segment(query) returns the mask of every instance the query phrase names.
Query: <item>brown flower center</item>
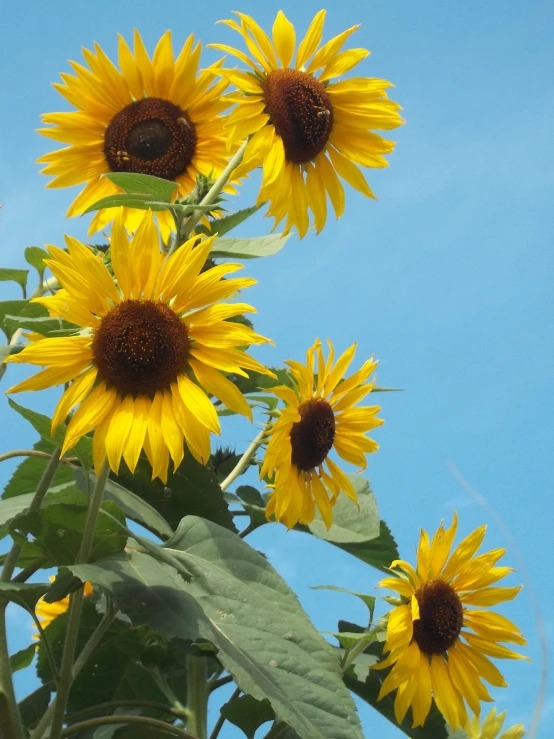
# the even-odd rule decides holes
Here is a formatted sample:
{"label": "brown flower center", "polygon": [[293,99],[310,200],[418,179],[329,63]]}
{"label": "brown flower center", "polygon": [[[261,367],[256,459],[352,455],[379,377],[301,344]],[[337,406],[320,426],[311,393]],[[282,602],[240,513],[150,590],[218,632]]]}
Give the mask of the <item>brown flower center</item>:
{"label": "brown flower center", "polygon": [[308,471],[322,464],[332,447],[335,435],[335,419],[333,410],[327,401],[320,399],[310,399],[300,404],[299,409],[301,420],[293,425],[290,436],[292,451],[292,462],[300,471]]}
{"label": "brown flower center", "polygon": [[266,111],[278,135],[282,138],[287,161],[302,164],[314,159],[326,146],[333,124],[333,111],[330,99],[323,84],[307,73],[291,69],[278,69],[269,73],[264,82],[264,97],[266,105]]}
{"label": "brown flower center", "polygon": [[147,174],[173,180],[187,170],[195,151],[197,140],[195,128],[186,112],[179,107],[167,101],[156,98],[146,98],[129,104],[115,115],[106,128],[104,136],[104,153],[108,164],[112,172],[130,172]]}
{"label": "brown flower center", "polygon": [[463,607],[458,595],[452,586],[441,580],[431,580],[418,588],[414,594],[419,604],[420,618],[413,622],[413,636],[422,652],[429,655],[442,653],[449,649],[456,641],[460,633],[463,622]]}
{"label": "brown flower center", "polygon": [[152,396],[156,391],[167,389],[185,367],[189,354],[190,342],[186,327],[175,313],[167,305],[152,301],[126,300],[115,307],[106,314],[95,331],[92,347],[94,359],[100,378],[123,394]]}

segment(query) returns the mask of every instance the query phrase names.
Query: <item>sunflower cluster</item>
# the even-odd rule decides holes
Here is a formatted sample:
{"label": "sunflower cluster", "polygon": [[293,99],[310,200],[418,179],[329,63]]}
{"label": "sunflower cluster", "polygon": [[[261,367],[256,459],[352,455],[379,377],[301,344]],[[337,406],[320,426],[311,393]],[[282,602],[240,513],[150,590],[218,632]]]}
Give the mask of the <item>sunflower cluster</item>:
{"label": "sunflower cluster", "polygon": [[[255,331],[247,317],[256,310],[239,295],[257,281],[237,274],[244,266],[236,261],[214,262],[209,255],[217,251],[217,214],[212,212],[211,229],[196,228],[202,214],[191,214],[184,232],[171,207],[148,210],[129,204],[99,208],[91,221],[89,235],[109,227],[109,256],[67,235],[65,249],[50,245],[44,265],[53,275],[53,293],[32,298],[63,323],[63,335],[32,334],[23,350],[6,357],[5,363],[37,365],[43,369],[7,390],[11,393],[65,386],[52,417],[51,434],[65,423],[62,457],[86,437],[92,437],[93,462],[98,477],[107,469],[118,475],[123,464],[132,476],[141,458],[164,485],[188,453],[202,466],[210,463],[212,435],[221,434],[220,409],[252,419],[255,404],[241,386],[259,377],[273,397],[259,445],[265,450],[259,466],[260,477],[267,485],[265,516],[291,529],[321,519],[327,530],[332,529],[336,502],[342,495],[359,505],[351,472],[361,473],[379,444],[367,435],[384,423],[377,404],[361,405],[374,390],[377,361],[370,357],[348,375],[357,344],[336,357],[332,341],[325,350],[318,338],[307,351],[305,363],[290,360],[280,377],[250,354],[252,346],[274,343]],[[286,234],[294,230],[301,239],[312,228],[319,234],[326,224],[329,204],[338,219],[345,211],[345,183],[369,198],[375,198],[361,169],[384,168],[395,143],[380,135],[403,124],[399,105],[389,98],[390,81],[347,74],[370,54],[366,49],[343,49],[358,25],[323,43],[324,10],[316,14],[298,45],[294,27],[281,10],[277,13],[270,37],[248,14],[220,22],[239,35],[245,51],[218,42],[209,46],[235,58],[241,68],[227,66],[226,57],[200,70],[201,45],[191,35],[174,55],[170,31],[163,34],[150,57],[137,30],[131,47],[119,36],[117,66],[96,43],[54,87],[74,109],[43,115],[42,135],[66,145],[39,158],[51,188],[83,185],[66,216],[80,216],[101,200],[122,194],[114,173],[152,176],[175,184],[169,207],[190,202],[201,180],[213,186],[199,205],[212,206],[222,189],[231,194],[243,178],[262,169],[257,202]],[[513,570],[496,565],[505,550],[476,554],[486,534],[482,526],[453,547],[457,526],[457,516],[447,530],[442,523],[432,539],[422,530],[415,567],[401,559],[390,564],[391,574],[378,585],[395,591],[394,608],[388,613],[382,659],[374,667],[381,681],[379,701],[394,692],[394,715],[400,726],[411,708],[412,726],[423,726],[434,704],[453,731],[462,727],[470,739],[493,739],[501,729],[505,714],[489,713],[481,729],[480,704],[492,700],[485,682],[498,689],[507,683],[490,658],[523,659],[502,642],[524,645],[524,637],[514,623],[487,608],[515,597],[521,588],[495,585]],[[41,599],[36,612],[44,627],[67,608],[68,598],[50,605]],[[521,724],[501,735],[506,739],[522,739]]]}

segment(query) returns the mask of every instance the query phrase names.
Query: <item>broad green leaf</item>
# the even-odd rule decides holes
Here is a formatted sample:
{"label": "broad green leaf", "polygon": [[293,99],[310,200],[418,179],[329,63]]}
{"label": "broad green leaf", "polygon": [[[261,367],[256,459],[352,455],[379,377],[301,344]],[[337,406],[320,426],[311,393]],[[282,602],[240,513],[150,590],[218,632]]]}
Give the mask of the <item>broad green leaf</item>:
{"label": "broad green leaf", "polygon": [[273,725],[268,733],[264,739],[301,739],[291,727],[284,723],[279,721]]}
{"label": "broad green leaf", "polygon": [[4,324],[6,315],[15,316],[19,316],[23,315],[29,317],[48,316],[47,309],[36,303],[31,303],[27,300],[9,300],[7,301],[0,301],[0,327],[7,337],[8,341],[12,338],[15,329],[9,327]]}
{"label": "broad green leaf", "polygon": [[359,507],[344,494],[339,496],[333,510],[333,522],[328,531],[318,511],[314,520],[309,526],[310,532],[317,537],[336,544],[366,542],[379,536],[379,517],[375,497],[370,489],[368,481],[358,475],[347,475],[353,486],[358,499]]}
{"label": "broad green leaf", "polygon": [[22,315],[16,316],[8,314],[4,315],[3,326],[10,332],[14,332],[19,329],[27,331],[37,332],[46,336],[50,334],[59,335],[59,332],[63,332],[69,335],[79,331],[79,327],[59,318],[51,318],[44,307],[34,303],[32,304],[33,312],[35,305],[46,314],[33,317]]}
{"label": "broad green leaf", "polygon": [[[45,458],[30,456],[23,459],[15,469],[6,485],[2,494],[3,500],[20,495],[34,492],[44,472],[49,460]],[[63,483],[71,483],[74,479],[72,470],[67,464],[60,464],[57,469],[50,487],[54,487]],[[41,440],[33,445],[34,450],[51,453],[52,449],[51,445]]]}
{"label": "broad green leaf", "polygon": [[[55,565],[66,565],[75,561],[81,545],[88,509],[88,505],[79,505],[58,503],[45,506],[36,511],[21,514],[12,522],[10,530],[14,538],[25,540],[31,535],[33,544]],[[90,560],[95,561],[120,551],[125,547],[127,536],[112,518],[101,514],[103,510],[124,524],[124,516],[114,503],[107,501],[102,504],[98,522],[96,526]]]}
{"label": "broad green leaf", "polygon": [[44,259],[50,259],[49,255],[47,251],[40,247],[34,246],[28,246],[24,252],[25,260],[38,271],[41,281],[46,267],[44,263]]}
{"label": "broad green leaf", "polygon": [[334,636],[339,642],[342,648],[349,651],[353,647],[360,644],[366,646],[375,641],[384,641],[383,631],[373,631],[371,632],[358,633],[356,632],[322,632],[322,633]]}
{"label": "broad green leaf", "polygon": [[151,468],[145,459],[141,458],[133,476],[123,464],[119,475],[115,479],[118,484],[135,493],[157,511],[171,527],[176,528],[182,517],[186,515],[198,515],[213,521],[230,529],[236,531],[217,478],[213,471],[199,463],[188,452],[176,472],[169,473],[166,486],[158,479],[152,480]]}
{"label": "broad green leaf", "polygon": [[[109,478],[105,487],[104,499],[113,501],[124,513],[126,517],[140,524],[153,533],[163,538],[169,538],[173,533],[173,529],[162,516],[152,506],[137,495]],[[75,470],[75,477],[82,490],[86,490],[85,473],[81,470]],[[94,473],[89,473],[91,487],[95,484],[96,478]]]}
{"label": "broad green leaf", "polygon": [[212,626],[212,641],[219,648],[218,657],[244,692],[260,700],[269,699],[276,714],[290,725],[305,739],[332,737],[336,739],[354,739],[362,736],[354,705],[343,687],[334,650],[317,633],[294,594],[265,558],[234,534],[210,522],[190,516],[182,521],[175,535],[165,546],[190,569],[193,579],[185,587],[196,598]]}
{"label": "broad green leaf", "polygon": [[[9,397],[8,401],[11,407],[32,424],[35,429],[46,443],[50,444],[52,448],[61,448],[65,437],[66,425],[62,424],[58,427],[53,438],[50,433],[51,425],[51,419],[46,416],[19,405]],[[78,457],[81,462],[86,469],[90,469],[92,465],[92,437],[83,436],[71,451],[71,453]]]}
{"label": "broad green leaf", "polygon": [[223,217],[211,221],[209,229],[199,224],[196,228],[198,231],[210,235],[217,234],[221,237],[243,222],[249,217],[259,210],[262,206],[254,205]]}
{"label": "broad green leaf", "polygon": [[336,545],[357,558],[378,569],[387,572],[390,565],[394,560],[399,558],[396,542],[385,522],[381,520],[379,536],[369,541],[358,543],[337,543]]}
{"label": "broad green leaf", "polygon": [[137,173],[113,172],[103,175],[126,193],[131,194],[135,193],[147,195],[156,200],[163,201],[169,203],[177,187],[177,183],[150,175]]}
{"label": "broad green leaf", "polygon": [[[0,537],[5,536],[7,532],[6,524],[7,524],[29,508],[34,498],[34,493],[28,493],[0,500]],[[86,498],[76,487],[73,482],[67,482],[50,488],[42,504],[43,507],[61,502],[72,502],[79,499],[86,503]]]}
{"label": "broad green leaf", "polygon": [[221,706],[220,712],[228,721],[241,729],[248,739],[254,739],[257,729],[265,723],[274,720],[275,715],[270,703],[267,699],[258,700],[249,695],[243,695],[229,701]]}
{"label": "broad green leaf", "polygon": [[0,268],[0,281],[13,281],[20,285],[22,289],[24,299],[26,296],[26,287],[29,270],[6,268]]}
{"label": "broad green leaf", "polygon": [[313,586],[312,589],[317,590],[326,590],[348,594],[356,597],[364,602],[368,609],[369,613],[369,621],[372,622],[376,600],[376,596],[368,595],[353,591],[341,587],[330,585],[322,585],[320,586]]}
{"label": "broad green leaf", "polygon": [[261,494],[257,489],[252,486],[246,485],[242,485],[235,490],[235,494],[243,501],[249,504],[258,506],[265,509],[265,503],[264,499]]}
{"label": "broad green leaf", "polygon": [[29,666],[32,662],[36,653],[37,645],[34,643],[10,656],[10,666],[12,673],[14,673]]}
{"label": "broad green leaf", "polygon": [[231,238],[215,238],[212,247],[210,254],[214,258],[232,258],[247,259],[271,256],[280,251],[284,246],[289,237],[278,234],[272,234],[267,236],[248,238],[235,239]]}
{"label": "broad green leaf", "polygon": [[36,604],[39,599],[46,591],[49,587],[49,583],[26,583],[0,582],[0,599],[12,601],[26,610],[30,612],[34,611]]}
{"label": "broad green leaf", "polygon": [[238,376],[230,375],[229,378],[243,394],[257,393],[261,390],[265,390],[280,385],[293,386],[293,381],[287,370],[282,368],[268,367],[272,372],[278,376],[276,380],[266,375],[263,375],[254,371],[249,372],[249,378]]}
{"label": "broad green leaf", "polygon": [[41,685],[38,689],[31,693],[18,703],[19,712],[24,726],[28,728],[34,726],[40,719],[46,710],[50,701],[50,697],[53,689],[53,684],[49,681],[45,684]]}
{"label": "broad green leaf", "polygon": [[123,194],[114,194],[103,198],[99,200],[87,207],[83,214],[107,208],[118,207],[124,207],[156,211],[171,210],[173,206],[168,202],[155,200],[149,195],[121,193]]}

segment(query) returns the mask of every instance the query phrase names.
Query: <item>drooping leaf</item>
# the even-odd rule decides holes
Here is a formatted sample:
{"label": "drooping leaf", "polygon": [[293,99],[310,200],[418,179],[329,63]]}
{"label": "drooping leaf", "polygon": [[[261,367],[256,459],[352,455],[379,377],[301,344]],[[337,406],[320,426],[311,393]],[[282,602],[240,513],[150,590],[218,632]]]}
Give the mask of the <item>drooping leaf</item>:
{"label": "drooping leaf", "polygon": [[210,227],[208,228],[200,224],[196,228],[197,231],[210,235],[217,234],[221,237],[243,222],[249,217],[259,210],[262,206],[255,205],[214,220],[210,222]]}
{"label": "drooping leaf", "polygon": [[[139,496],[113,480],[108,479],[105,488],[104,499],[113,501],[124,513],[127,518],[140,524],[153,533],[162,538],[169,538],[173,533],[173,529],[157,510]],[[81,490],[86,490],[85,473],[81,470],[75,470],[75,478]],[[91,471],[89,484],[92,488],[96,481],[95,475]]]}
{"label": "drooping leaf", "polygon": [[167,202],[169,203],[177,187],[177,182],[167,180],[146,174],[121,172],[105,173],[105,177],[126,193],[133,194],[133,193],[147,195],[156,200]]}
{"label": "drooping leaf", "polygon": [[379,517],[375,498],[367,480],[357,475],[347,475],[353,486],[358,499],[359,507],[345,495],[340,495],[333,509],[333,523],[328,531],[318,511],[314,520],[309,526],[310,532],[317,537],[337,544],[366,542],[379,536]]}
{"label": "drooping leaf", "polygon": [[241,485],[236,489],[235,494],[243,501],[251,505],[255,505],[261,508],[265,508],[265,503],[264,499],[261,494],[257,489],[252,486],[246,485]]}
{"label": "drooping leaf", "polygon": [[43,716],[50,701],[50,697],[53,689],[53,683],[48,679],[46,683],[42,685],[36,690],[28,695],[18,703],[18,709],[23,725],[28,728],[34,726]]}
{"label": "drooping leaf", "polygon": [[24,299],[26,296],[26,287],[29,271],[22,269],[4,268],[0,268],[0,281],[13,281],[21,286]]}
{"label": "drooping leaf", "polygon": [[0,599],[11,601],[28,611],[33,612],[37,602],[41,596],[45,593],[49,586],[49,583],[28,583],[0,582]]}
{"label": "drooping leaf", "polygon": [[176,472],[169,472],[166,486],[158,479],[152,480],[151,468],[145,459],[141,458],[133,476],[123,464],[119,475],[115,478],[116,482],[138,495],[159,513],[171,527],[176,528],[180,520],[186,515],[199,515],[235,531],[233,521],[216,476],[210,469],[197,462],[188,452]]}
{"label": "drooping leaf", "polygon": [[[81,545],[88,509],[86,505],[58,503],[41,507],[38,511],[23,513],[12,521],[10,528],[13,538],[26,540],[30,534],[33,543],[50,562],[56,565],[66,565],[75,561]],[[91,562],[122,550],[126,544],[127,536],[110,516],[116,518],[124,523],[124,515],[113,502],[106,501],[102,505],[92,544]],[[111,516],[101,515],[104,510]]]}
{"label": "drooping leaf", "polygon": [[365,594],[349,590],[341,587],[329,585],[322,585],[320,586],[313,586],[313,590],[328,590],[352,595],[361,600],[367,606],[369,613],[369,621],[372,622],[376,600],[375,596]]}
{"label": "drooping leaf", "polygon": [[[0,537],[6,536],[8,530],[7,525],[14,519],[28,509],[34,497],[34,493],[28,493],[0,500]],[[42,507],[63,502],[86,501],[86,499],[71,481],[60,485],[49,488],[45,498],[42,503]]]}
{"label": "drooping leaf", "polygon": [[24,250],[25,261],[36,269],[39,274],[39,278],[42,279],[46,266],[44,263],[44,259],[49,259],[49,255],[47,251],[40,247],[34,246],[29,246]]}
{"label": "drooping leaf", "polygon": [[[12,408],[32,424],[43,440],[54,448],[62,448],[67,426],[63,423],[57,428],[53,438],[50,433],[51,425],[51,419],[44,415],[22,406],[9,398],[8,401]],[[79,440],[71,452],[76,455],[86,469],[90,469],[92,465],[92,438],[85,436]]]}
{"label": "drooping leaf", "polygon": [[283,248],[289,237],[278,234],[272,234],[267,236],[237,239],[231,238],[215,238],[210,253],[213,258],[232,258],[247,259],[271,256],[275,254]]}
{"label": "drooping leaf", "polygon": [[32,662],[35,656],[37,645],[35,644],[30,644],[29,646],[17,652],[10,656],[10,668],[13,674],[14,673],[29,666]]}
{"label": "drooping leaf", "polygon": [[230,722],[242,730],[248,739],[254,739],[257,729],[265,723],[274,720],[275,715],[270,703],[267,699],[258,700],[249,695],[242,695],[229,701],[221,706],[220,711],[223,716]]}

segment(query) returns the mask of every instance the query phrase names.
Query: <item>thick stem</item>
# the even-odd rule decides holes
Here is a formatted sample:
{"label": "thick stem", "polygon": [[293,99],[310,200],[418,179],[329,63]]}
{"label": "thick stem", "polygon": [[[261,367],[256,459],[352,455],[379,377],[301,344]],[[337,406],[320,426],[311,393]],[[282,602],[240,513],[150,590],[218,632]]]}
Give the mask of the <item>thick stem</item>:
{"label": "thick stem", "polygon": [[110,626],[116,614],[116,611],[111,600],[108,604],[107,610],[100,623],[91,636],[79,655],[73,667],[72,675],[73,679],[78,675]]}
{"label": "thick stem", "polygon": [[[201,206],[211,205],[217,198],[223,188],[229,180],[232,173],[238,166],[242,160],[247,144],[246,139],[221,174],[214,183],[208,192],[199,204]],[[177,234],[168,252],[168,256],[189,237],[200,220],[205,213],[204,209],[196,209],[191,215],[182,229],[180,234]]]}
{"label": "thick stem", "polygon": [[6,631],[6,619],[5,602],[0,603],[0,737],[5,737],[11,739],[24,739],[24,732],[17,706],[17,702],[14,689],[10,665]]}
{"label": "thick stem", "polygon": [[206,662],[204,658],[191,655],[187,655],[187,709],[189,713],[189,717],[187,723],[187,728],[199,739],[207,739],[207,712],[209,692],[207,687]]}
{"label": "thick stem", "polygon": [[63,739],[76,733],[100,726],[120,724],[137,724],[159,729],[183,739],[199,739],[188,732],[180,728],[156,719],[150,718],[145,716],[125,715],[98,717],[74,724],[66,729],[60,734]]}
{"label": "thick stem", "polygon": [[245,471],[256,451],[263,441],[267,431],[268,426],[266,425],[260,432],[247,449],[242,456],[235,467],[227,477],[221,484],[221,490],[225,491],[232,482],[241,474]]}
{"label": "thick stem", "polygon": [[[70,602],[68,612],[68,621],[58,687],[56,697],[46,713],[51,712],[52,720],[50,739],[61,739],[66,705],[73,678],[73,667],[84,593],[82,588],[70,596]],[[91,554],[95,530],[103,497],[105,485],[109,474],[109,464],[105,462],[96,482],[90,501],[81,544],[76,564],[83,564],[87,562]]]}

